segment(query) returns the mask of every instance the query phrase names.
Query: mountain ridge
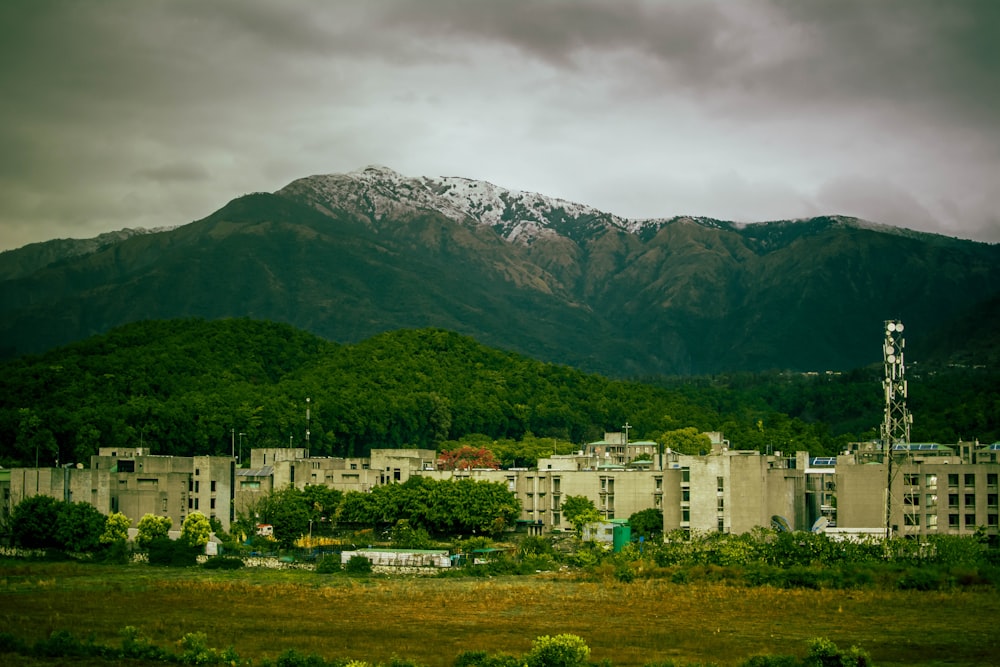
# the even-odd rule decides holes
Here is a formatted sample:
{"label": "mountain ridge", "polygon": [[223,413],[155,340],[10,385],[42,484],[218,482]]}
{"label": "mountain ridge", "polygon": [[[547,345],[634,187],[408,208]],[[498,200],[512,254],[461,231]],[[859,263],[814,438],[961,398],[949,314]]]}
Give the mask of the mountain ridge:
{"label": "mountain ridge", "polygon": [[[1000,247],[835,216],[763,223],[738,223],[686,216],[630,221],[583,205],[461,178],[407,178],[385,168],[370,167],[357,172],[299,178],[275,193],[244,194],[199,221],[158,233],[136,234],[16,275],[6,274],[0,296],[0,348],[6,356],[42,350],[135,320],[191,316],[210,318],[244,316],[285,322],[338,342],[353,342],[386,330],[434,326],[473,336],[488,345],[615,376],[777,369],[842,370],[878,361],[882,320],[899,317],[927,337],[957,316],[967,317],[1000,293]],[[939,339],[954,346],[954,335]]]}

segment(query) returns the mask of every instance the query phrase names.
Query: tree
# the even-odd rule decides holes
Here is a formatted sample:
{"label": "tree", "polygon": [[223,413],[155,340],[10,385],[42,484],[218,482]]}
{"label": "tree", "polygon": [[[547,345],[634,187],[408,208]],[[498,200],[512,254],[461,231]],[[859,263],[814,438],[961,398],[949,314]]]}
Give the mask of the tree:
{"label": "tree", "polygon": [[70,503],[62,502],[58,509],[55,536],[63,549],[73,552],[85,552],[92,551],[98,548],[100,544],[100,538],[106,527],[107,517],[99,512],[93,505],[85,502]]}
{"label": "tree", "polygon": [[442,470],[465,470],[474,468],[499,469],[500,464],[493,452],[483,446],[478,448],[468,445],[463,445],[454,449],[440,452],[438,463]]}
{"label": "tree", "polygon": [[657,438],[657,442],[664,448],[683,454],[696,455],[704,454],[711,451],[711,441],[708,436],[700,432],[693,426],[664,432]]}
{"label": "tree", "polygon": [[641,536],[648,539],[662,534],[664,522],[663,514],[661,510],[654,508],[648,508],[632,514],[629,518],[629,523],[633,536]]}
{"label": "tree", "polygon": [[23,499],[13,510],[11,516],[12,537],[16,545],[27,548],[55,548],[60,546],[56,533],[60,501],[48,496],[36,495]]}
{"label": "tree", "polygon": [[203,547],[209,540],[211,532],[211,526],[207,517],[200,512],[195,511],[189,514],[184,520],[181,529],[181,540],[188,545],[194,547]]}
{"label": "tree", "polygon": [[565,497],[561,505],[561,509],[566,520],[571,523],[578,534],[582,533],[583,526],[587,524],[601,519],[601,515],[597,510],[592,500],[583,496],[574,496],[570,495]]}
{"label": "tree", "polygon": [[114,512],[107,517],[104,529],[99,538],[100,544],[110,544],[127,541],[128,537],[128,530],[131,526],[131,522],[125,514],[118,512]]}
{"label": "tree", "polygon": [[173,521],[168,517],[162,517],[152,514],[147,513],[140,520],[137,525],[136,545],[143,549],[148,548],[151,542],[157,539],[168,538],[170,529]]}
{"label": "tree", "polygon": [[302,491],[290,484],[283,488],[273,491],[259,500],[254,509],[255,517],[261,523],[273,525],[273,536],[282,548],[290,548],[304,534],[308,531],[311,516],[307,498]]}

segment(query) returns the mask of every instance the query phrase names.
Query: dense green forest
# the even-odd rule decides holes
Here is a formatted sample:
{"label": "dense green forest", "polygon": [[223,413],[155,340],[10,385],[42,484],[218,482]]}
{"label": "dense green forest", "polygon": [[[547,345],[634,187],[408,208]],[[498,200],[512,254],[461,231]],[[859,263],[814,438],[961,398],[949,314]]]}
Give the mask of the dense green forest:
{"label": "dense green forest", "polygon": [[[443,443],[552,438],[563,443],[585,444],[629,422],[631,439],[654,439],[663,432],[689,427],[723,432],[736,448],[834,453],[847,441],[874,438],[882,413],[880,367],[836,375],[764,374],[618,381],[484,346],[470,338],[439,329],[403,330],[385,333],[354,345],[335,344],[285,325],[246,319],[215,320],[184,319],[135,323],[44,354],[16,359],[0,364],[0,466],[87,462],[100,446],[147,446],[155,455],[229,454],[233,447],[305,446],[307,428],[311,453],[320,456],[365,456],[371,448],[438,447]],[[982,369],[910,370],[910,406],[915,415],[913,440],[946,442],[976,438],[986,443],[1000,438],[1000,383],[996,373]]]}

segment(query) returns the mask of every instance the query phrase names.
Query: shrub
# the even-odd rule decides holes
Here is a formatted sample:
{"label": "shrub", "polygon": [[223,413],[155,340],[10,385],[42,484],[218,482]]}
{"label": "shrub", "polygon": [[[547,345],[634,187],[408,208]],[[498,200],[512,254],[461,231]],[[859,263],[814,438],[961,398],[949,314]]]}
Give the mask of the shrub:
{"label": "shrub", "polygon": [[857,647],[852,647],[846,651],[841,651],[831,640],[824,638],[816,638],[809,641],[809,652],[802,662],[803,667],[870,667],[872,664],[870,656],[864,650]]}
{"label": "shrub", "polygon": [[338,573],[343,569],[339,555],[328,555],[321,558],[316,565],[316,572],[322,574]]}
{"label": "shrub", "polygon": [[4,632],[5,633],[0,633],[0,654],[7,653],[12,653],[23,654],[27,652],[27,645],[19,638],[13,634]]}
{"label": "shrub", "polygon": [[148,558],[151,565],[182,567],[189,567],[196,564],[199,548],[190,546],[180,541],[174,541],[162,536],[148,543]]}
{"label": "shrub", "polygon": [[75,658],[84,657],[103,656],[107,651],[103,646],[95,645],[92,641],[82,642],[69,632],[64,630],[52,631],[47,639],[39,640],[34,646],[32,652],[35,656],[52,658],[65,657]]}
{"label": "shrub", "polygon": [[287,649],[278,656],[275,663],[275,667],[324,667],[328,664],[322,657],[315,654],[304,654],[294,649]]}
{"label": "shrub", "polygon": [[466,651],[458,655],[454,663],[454,667],[522,667],[523,661],[512,655],[497,653],[489,656],[486,651]]}
{"label": "shrub", "polygon": [[122,638],[121,647],[121,657],[141,660],[154,661],[167,661],[169,658],[169,654],[159,647],[155,646],[146,638],[141,636],[140,631],[133,626],[127,626],[119,633]]}
{"label": "shrub", "polygon": [[359,555],[354,555],[349,558],[348,562],[344,565],[344,569],[348,574],[355,575],[361,575],[370,574],[372,571],[372,563],[366,557]]}
{"label": "shrub", "polygon": [[106,563],[111,564],[123,565],[129,563],[131,559],[131,551],[128,544],[125,540],[118,540],[106,545],[104,549],[99,555],[100,560]]}
{"label": "shrub", "polygon": [[206,569],[234,570],[244,567],[243,559],[217,556],[209,559],[202,565]]}
{"label": "shrub", "polygon": [[590,649],[581,637],[571,634],[562,634],[553,636],[540,636],[535,639],[531,650],[525,657],[526,667],[579,667],[586,665],[589,659]]}
{"label": "shrub", "polygon": [[798,659],[793,656],[771,655],[760,655],[753,656],[740,664],[740,667],[799,667],[800,663]]}

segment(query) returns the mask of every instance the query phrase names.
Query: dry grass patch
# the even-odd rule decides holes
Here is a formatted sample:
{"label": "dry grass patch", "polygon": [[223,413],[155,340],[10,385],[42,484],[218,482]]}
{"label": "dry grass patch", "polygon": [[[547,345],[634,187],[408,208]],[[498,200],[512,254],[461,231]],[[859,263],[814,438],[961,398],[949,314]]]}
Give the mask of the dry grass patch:
{"label": "dry grass patch", "polygon": [[214,647],[233,645],[242,657],[275,657],[288,648],[324,656],[386,661],[395,655],[435,667],[449,665],[465,649],[523,654],[537,635],[568,633],[580,635],[592,649],[592,661],[609,660],[617,667],[636,666],[669,659],[733,664],[755,653],[804,654],[807,639],[822,635],[842,646],[859,645],[868,650],[879,665],[929,663],[938,660],[954,665],[984,664],[1000,653],[1000,639],[994,629],[1000,617],[1000,601],[994,592],[916,592],[797,590],[731,587],[719,584],[682,586],[656,579],[633,582],[577,582],[551,578],[445,579],[352,579],[303,573],[278,577],[251,569],[226,573],[137,566],[110,568],[39,564],[10,570],[0,563],[0,620],[5,630],[34,641],[56,630],[69,630],[83,638],[92,633],[98,642],[117,646],[119,630],[131,624],[160,645],[170,644],[188,632],[204,631]]}

